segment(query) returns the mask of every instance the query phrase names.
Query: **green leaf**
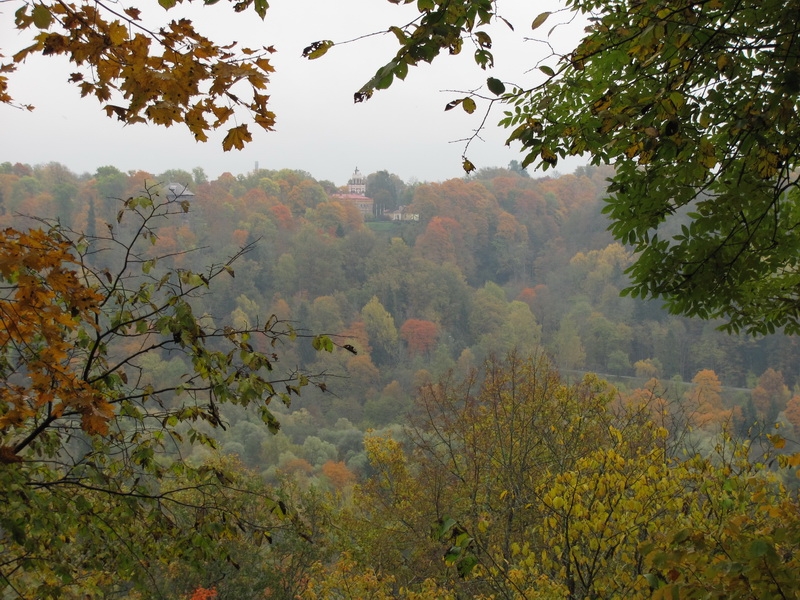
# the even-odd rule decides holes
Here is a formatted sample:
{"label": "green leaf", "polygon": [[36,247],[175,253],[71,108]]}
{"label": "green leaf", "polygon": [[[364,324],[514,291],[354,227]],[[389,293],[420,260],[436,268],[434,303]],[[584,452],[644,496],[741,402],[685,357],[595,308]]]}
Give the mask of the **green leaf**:
{"label": "green leaf", "polygon": [[400,44],[404,45],[408,42],[408,37],[402,29],[396,26],[389,27],[389,31],[394,34],[400,43]]}
{"label": "green leaf", "polygon": [[477,39],[479,45],[483,48],[492,48],[492,41],[490,36],[486,33],[482,31],[475,32],[475,36]]}
{"label": "green leaf", "polygon": [[461,548],[457,546],[454,546],[449,549],[444,558],[445,565],[451,566],[455,564],[461,556],[462,552]]}
{"label": "green leaf", "polygon": [[36,4],[33,9],[32,16],[33,22],[36,27],[40,29],[47,29],[50,25],[53,19],[53,16],[48,8],[41,4]]}
{"label": "green leaf", "polygon": [[333,342],[329,336],[325,335],[317,335],[312,340],[312,346],[315,350],[320,351],[332,352],[334,347]]}
{"label": "green leaf", "polygon": [[552,14],[548,11],[549,12],[544,12],[539,14],[533,21],[531,25],[531,29],[534,30],[541,26],[548,18]]}
{"label": "green leaf", "polygon": [[375,84],[375,88],[380,90],[381,89],[386,89],[390,87],[393,80],[393,73],[389,72],[379,79],[377,81]]}
{"label": "green leaf", "polygon": [[262,20],[265,18],[266,12],[269,7],[267,0],[255,0],[254,5],[256,12]]}
{"label": "green leaf", "polygon": [[748,547],[747,556],[751,559],[760,558],[774,551],[771,544],[767,541],[762,539],[763,540],[753,540]]}
{"label": "green leaf", "polygon": [[474,113],[477,107],[475,101],[470,97],[465,97],[462,102],[462,107],[464,111],[470,114]]}
{"label": "green leaf", "polygon": [[553,77],[555,74],[554,70],[550,67],[545,65],[539,67],[539,70],[544,73],[550,77]]}
{"label": "green leaf", "polygon": [[468,577],[474,568],[478,563],[478,559],[473,553],[468,554],[458,563],[457,568],[459,575],[463,578]]}
{"label": "green leaf", "polygon": [[673,537],[671,541],[674,544],[679,544],[687,540],[690,536],[692,532],[691,529],[686,528],[677,532]]}
{"label": "green leaf", "polygon": [[498,79],[491,77],[487,78],[487,86],[490,91],[494,94],[498,96],[505,93],[505,86],[503,82]]}
{"label": "green leaf", "polygon": [[403,62],[399,62],[396,66],[394,70],[394,74],[399,80],[404,80],[407,75],[408,71],[408,65],[404,60]]}

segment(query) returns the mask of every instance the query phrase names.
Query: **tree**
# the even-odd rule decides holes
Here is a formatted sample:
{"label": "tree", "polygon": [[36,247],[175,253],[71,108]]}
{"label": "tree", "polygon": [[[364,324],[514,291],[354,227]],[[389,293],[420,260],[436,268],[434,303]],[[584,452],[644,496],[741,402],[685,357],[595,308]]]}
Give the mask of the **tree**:
{"label": "tree", "polygon": [[406,342],[408,346],[409,355],[426,355],[434,348],[439,333],[438,326],[434,323],[430,321],[417,319],[409,319],[404,322],[399,331],[400,338]]}
{"label": "tree", "polygon": [[361,315],[371,344],[373,348],[373,354],[376,364],[381,365],[387,364],[397,354],[398,334],[392,315],[385,309],[376,296],[373,296],[369,302],[362,308]]}
{"label": "tree", "polygon": [[367,176],[366,189],[366,196],[374,200],[376,209],[378,215],[382,215],[386,211],[396,210],[402,201],[406,185],[396,174],[390,174],[387,170],[383,170],[371,174]]}
{"label": "tree", "polygon": [[[55,222],[39,221],[48,229],[6,230],[0,235],[0,482],[0,543],[3,547],[0,587],[24,598],[109,592],[131,585],[148,588],[149,595],[162,596],[161,590],[152,588],[151,568],[170,555],[190,566],[201,566],[212,555],[233,560],[219,540],[268,538],[274,519],[289,512],[261,489],[240,486],[230,464],[219,461],[191,465],[181,457],[194,445],[215,447],[214,429],[225,428],[225,405],[250,406],[273,433],[280,426],[269,405],[274,398],[286,403],[311,380],[301,372],[279,369],[272,345],[293,333],[272,319],[257,327],[216,326],[194,311],[200,295],[219,276],[234,276],[233,262],[247,250],[202,272],[165,269],[165,257],[148,254],[159,234],[155,226],[165,217],[188,210],[188,204],[157,200],[150,194],[124,201],[116,222],[103,229],[106,235],[92,237],[71,231]],[[147,366],[170,358],[184,368],[162,369],[156,381]],[[245,511],[242,496],[261,499],[259,512]],[[268,354],[252,349],[263,335],[267,340]]]}
{"label": "tree", "polygon": [[[77,85],[82,96],[93,95],[104,104],[105,113],[126,123],[148,122],[168,127],[176,123],[183,123],[198,141],[207,141],[208,132],[225,124],[235,115],[235,107],[247,111],[253,122],[269,132],[273,127],[276,117],[268,108],[268,96],[263,93],[273,68],[269,58],[274,48],[237,48],[237,43],[227,44],[217,43],[199,33],[189,19],[181,18],[161,25],[143,22],[138,8],[119,9],[102,3],[83,2],[69,3],[48,0],[34,4],[20,2],[14,16],[17,30],[34,32],[30,45],[14,53],[11,62],[4,64],[1,73],[15,70],[32,54],[65,55],[77,70],[70,75],[70,81]],[[240,149],[253,138],[246,122],[229,129],[222,143],[223,150]],[[245,0],[235,5],[237,13],[252,7],[263,20],[268,6],[267,0]],[[6,75],[0,74],[0,102],[13,103]],[[164,0],[158,3],[167,11],[183,0]]]}
{"label": "tree", "polygon": [[781,372],[769,368],[759,377],[757,386],[752,391],[752,397],[753,403],[759,417],[762,418],[767,426],[771,426],[776,420],[778,415],[786,406],[791,394],[784,382]]}
{"label": "tree", "polygon": [[731,410],[724,410],[721,396],[722,386],[715,372],[709,369],[705,369],[698,372],[692,380],[693,386],[685,394],[685,398],[689,405],[687,409],[692,423],[700,427],[708,427],[725,422],[731,417]]}
{"label": "tree", "polygon": [[785,414],[786,418],[794,429],[796,438],[798,433],[800,433],[800,396],[794,395],[787,403]]}
{"label": "tree", "polygon": [[[725,329],[763,334],[784,326],[789,333],[800,332],[800,290],[798,283],[798,178],[800,130],[797,108],[800,97],[800,39],[797,35],[796,5],[779,0],[716,0],[712,2],[644,0],[566,0],[567,7],[574,15],[591,14],[584,36],[573,51],[541,62],[531,72],[538,77],[511,83],[490,76],[486,82],[487,94],[476,90],[447,104],[474,113],[477,99],[509,106],[500,123],[510,129],[508,142],[520,143],[525,157],[520,166],[554,167],[562,157],[587,154],[594,165],[613,164],[615,169],[605,211],[612,220],[612,231],[617,240],[631,245],[637,255],[627,292],[637,297],[663,297],[672,313],[726,320]],[[432,60],[442,51],[458,55],[467,39],[475,44],[474,61],[486,70],[493,66],[491,24],[509,25],[491,0],[432,0],[418,3],[420,17],[404,27],[391,28],[399,43],[398,52],[355,95],[357,102],[407,76],[408,67]],[[533,30],[554,19],[555,13],[544,12],[532,21]],[[464,156],[465,171],[476,167]]]}

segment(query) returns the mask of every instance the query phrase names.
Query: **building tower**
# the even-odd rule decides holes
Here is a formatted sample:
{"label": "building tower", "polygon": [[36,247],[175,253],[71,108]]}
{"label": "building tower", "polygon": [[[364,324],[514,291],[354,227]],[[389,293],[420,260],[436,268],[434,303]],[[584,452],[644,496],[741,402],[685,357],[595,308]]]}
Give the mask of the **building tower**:
{"label": "building tower", "polygon": [[348,188],[349,194],[361,196],[366,196],[366,178],[362,175],[357,166],[353,174],[348,182]]}

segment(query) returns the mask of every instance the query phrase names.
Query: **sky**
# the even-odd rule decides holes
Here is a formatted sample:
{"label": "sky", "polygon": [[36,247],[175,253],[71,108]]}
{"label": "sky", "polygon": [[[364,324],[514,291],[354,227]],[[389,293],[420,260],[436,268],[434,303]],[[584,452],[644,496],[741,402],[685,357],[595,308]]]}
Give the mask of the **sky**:
{"label": "sky", "polygon": [[[527,86],[544,80],[536,65],[551,53],[546,44],[526,38],[539,37],[565,53],[574,47],[584,25],[576,21],[556,28],[548,38],[551,27],[569,16],[555,13],[534,33],[529,26],[540,12],[559,9],[556,1],[499,0],[500,13],[515,25],[515,32],[500,24],[491,27],[496,67],[486,72],[475,66],[467,43],[460,56],[441,56],[432,64],[411,68],[407,79],[375,94],[369,101],[355,104],[352,96],[395,52],[398,44],[392,34],[367,37],[349,44],[338,43],[412,20],[416,14],[415,4],[400,6],[381,0],[272,0],[264,22],[251,10],[237,15],[226,1],[207,7],[193,5],[164,12],[151,0],[153,9],[139,5],[149,26],[186,16],[210,39],[253,47],[272,45],[278,50],[270,58],[275,68],[267,92],[278,122],[271,133],[250,124],[254,140],[241,151],[222,152],[223,130],[213,133],[207,143],[198,143],[183,125],[167,128],[151,125],[126,126],[105,116],[101,103],[92,98],[80,98],[77,88],[66,79],[76,69],[62,57],[32,57],[9,77],[9,91],[16,101],[37,107],[30,113],[0,103],[0,160],[33,164],[60,162],[76,173],[94,173],[99,166],[112,165],[124,171],[143,170],[157,175],[165,170],[202,168],[211,179],[224,172],[247,173],[255,169],[302,169],[316,178],[344,185],[356,167],[364,174],[386,169],[407,181],[439,181],[462,176],[461,161],[465,140],[480,126],[484,104],[471,116],[459,108],[444,113],[445,104],[480,86],[488,76]],[[467,155],[478,168],[505,165],[523,158],[518,147],[506,148],[504,131],[496,125],[503,114],[496,108],[486,121],[480,140],[472,143]],[[31,32],[17,32],[13,27],[13,13],[21,3],[11,0],[0,3],[0,52],[8,57],[29,44]],[[304,47],[323,38],[338,42],[323,58],[311,62],[300,57]],[[571,172],[581,161],[559,164],[558,171]]]}

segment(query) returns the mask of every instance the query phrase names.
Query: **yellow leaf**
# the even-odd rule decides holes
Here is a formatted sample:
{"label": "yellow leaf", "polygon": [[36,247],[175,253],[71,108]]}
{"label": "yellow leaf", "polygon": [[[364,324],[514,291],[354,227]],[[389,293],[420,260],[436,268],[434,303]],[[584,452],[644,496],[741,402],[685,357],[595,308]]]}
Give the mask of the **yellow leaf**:
{"label": "yellow leaf", "polygon": [[462,107],[466,113],[472,114],[476,109],[476,104],[474,100],[470,97],[465,97],[462,102]]}
{"label": "yellow leaf", "polygon": [[111,41],[113,45],[117,46],[123,43],[127,38],[128,32],[127,28],[117,21],[115,21],[109,25],[109,29],[108,34]]}
{"label": "yellow leaf", "polygon": [[243,149],[245,144],[252,141],[252,137],[248,129],[246,124],[244,124],[229,130],[222,143],[223,149],[224,151],[228,151],[234,148],[241,150]]}
{"label": "yellow leaf", "polygon": [[302,56],[311,60],[317,59],[325,54],[334,44],[334,42],[330,40],[323,40],[321,41],[315,42],[305,48],[302,53]]}
{"label": "yellow leaf", "polygon": [[783,437],[777,434],[771,435],[773,434],[767,434],[767,437],[776,449],[781,449],[785,447],[786,441]]}

